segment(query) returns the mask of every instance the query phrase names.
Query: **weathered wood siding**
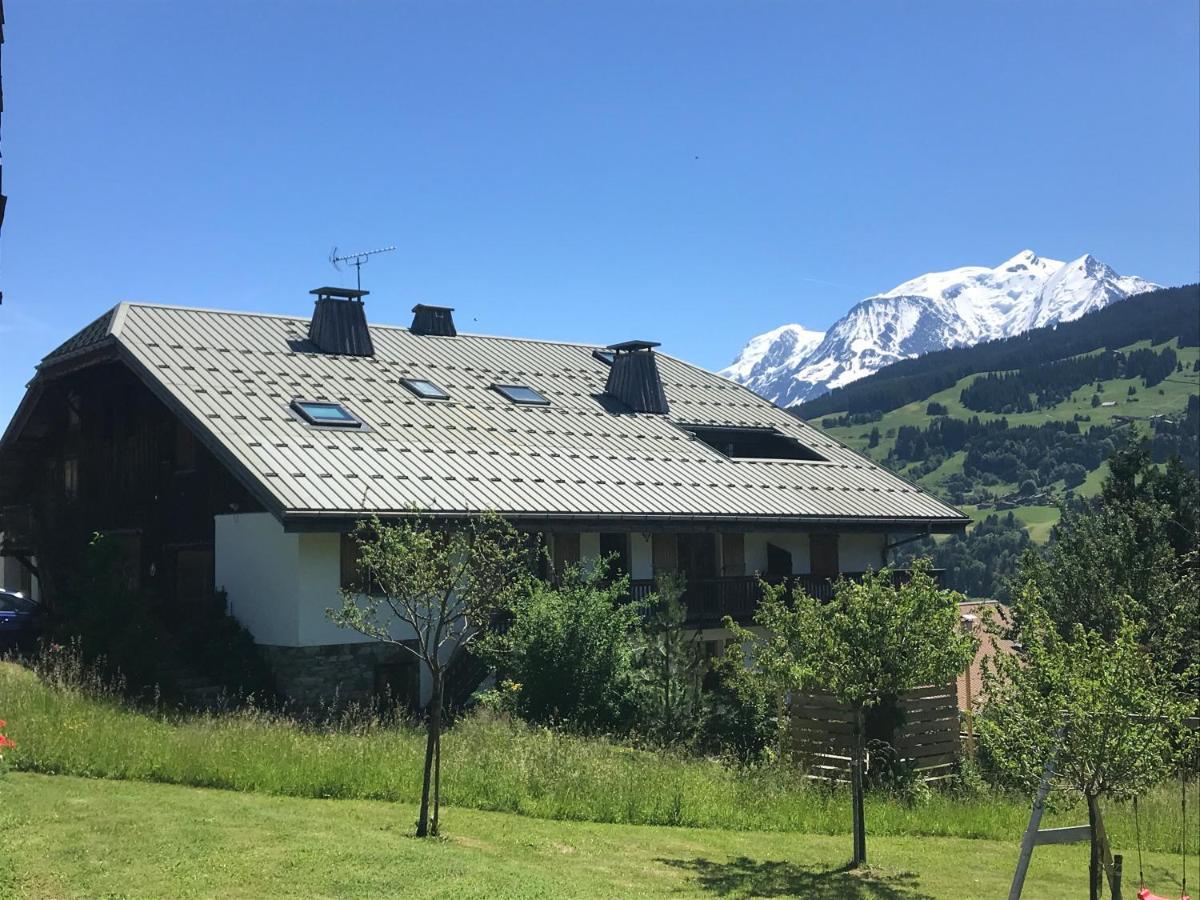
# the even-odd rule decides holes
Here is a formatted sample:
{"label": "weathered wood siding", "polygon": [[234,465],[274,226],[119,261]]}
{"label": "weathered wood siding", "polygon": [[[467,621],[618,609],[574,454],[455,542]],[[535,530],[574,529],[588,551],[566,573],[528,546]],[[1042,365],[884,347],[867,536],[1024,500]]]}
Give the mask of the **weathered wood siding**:
{"label": "weathered wood siding", "polygon": [[[944,777],[949,774],[959,758],[961,750],[957,691],[955,683],[918,688],[903,695],[898,703],[904,720],[890,741],[892,752],[927,779]],[[827,693],[816,692],[792,699],[789,709],[792,749],[799,763],[813,777],[840,779],[847,778],[854,739],[854,716],[852,711]]]}

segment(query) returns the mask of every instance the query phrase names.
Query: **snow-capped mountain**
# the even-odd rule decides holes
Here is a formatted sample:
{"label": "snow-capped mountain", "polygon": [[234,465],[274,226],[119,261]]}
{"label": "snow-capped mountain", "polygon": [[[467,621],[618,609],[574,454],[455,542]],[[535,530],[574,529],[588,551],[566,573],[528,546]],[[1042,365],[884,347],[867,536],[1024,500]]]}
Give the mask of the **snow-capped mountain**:
{"label": "snow-capped mountain", "polygon": [[1074,319],[1132,295],[1159,287],[1136,276],[1121,276],[1089,254],[1070,262],[1045,259],[1027,250],[993,268],[971,266],[919,276],[888,291],[862,300],[824,334],[789,324],[753,338],[723,374],[783,406],[795,405],[872,373],[896,361],[934,351],[1015,335],[1027,330]]}

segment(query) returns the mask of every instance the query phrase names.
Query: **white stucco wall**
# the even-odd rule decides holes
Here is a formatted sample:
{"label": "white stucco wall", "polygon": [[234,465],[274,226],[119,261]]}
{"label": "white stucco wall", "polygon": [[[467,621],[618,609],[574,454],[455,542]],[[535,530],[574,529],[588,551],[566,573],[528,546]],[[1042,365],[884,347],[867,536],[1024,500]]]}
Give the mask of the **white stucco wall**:
{"label": "white stucco wall", "polygon": [[635,580],[645,580],[653,578],[653,566],[652,537],[647,533],[635,532],[630,535],[630,577]]}
{"label": "white stucco wall", "polygon": [[839,563],[842,571],[855,572],[880,569],[883,565],[883,551],[886,535],[879,533],[854,533],[852,534],[841,534],[839,542]]}
{"label": "white stucco wall", "polygon": [[793,575],[810,572],[809,557],[809,544],[808,535],[803,533],[748,533],[745,537],[745,556],[746,574],[765,573],[767,569],[767,544],[771,543],[791,553]]}
{"label": "white stucco wall", "polygon": [[598,559],[600,555],[600,536],[598,532],[584,532],[580,534],[580,558],[581,562],[594,561]]}
{"label": "white stucco wall", "polygon": [[298,588],[300,563],[298,535],[285,533],[279,522],[269,513],[215,515],[214,572],[216,588],[226,591],[230,613],[248,629],[258,643],[283,646],[300,646]]}

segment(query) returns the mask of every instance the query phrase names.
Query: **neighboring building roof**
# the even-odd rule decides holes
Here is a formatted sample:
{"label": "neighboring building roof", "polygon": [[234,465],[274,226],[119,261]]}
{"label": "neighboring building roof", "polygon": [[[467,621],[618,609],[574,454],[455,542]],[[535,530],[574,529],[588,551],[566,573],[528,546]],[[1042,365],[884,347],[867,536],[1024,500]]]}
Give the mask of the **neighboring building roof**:
{"label": "neighboring building roof", "polygon": [[[685,519],[790,524],[854,524],[955,530],[968,522],[963,515],[735,383],[666,355],[656,355],[669,405],[668,415],[628,413],[603,392],[610,368],[586,345],[465,334],[450,337],[414,334],[402,327],[371,325],[374,357],[319,354],[308,340],[308,319],[124,302],[55,350],[39,367],[44,377],[68,357],[111,346],[165,402],[184,416],[200,437],[285,523],[299,527],[306,518],[400,513],[413,509],[449,515],[492,510],[513,518]],[[774,428],[823,456],[824,460],[730,460],[680,428],[679,424]],[[340,401],[370,427],[362,430],[314,429],[288,408],[295,398]],[[492,389],[495,384],[527,384],[550,400],[549,406],[514,405]],[[431,380],[450,394],[450,400],[421,400],[399,381],[405,378]]]}

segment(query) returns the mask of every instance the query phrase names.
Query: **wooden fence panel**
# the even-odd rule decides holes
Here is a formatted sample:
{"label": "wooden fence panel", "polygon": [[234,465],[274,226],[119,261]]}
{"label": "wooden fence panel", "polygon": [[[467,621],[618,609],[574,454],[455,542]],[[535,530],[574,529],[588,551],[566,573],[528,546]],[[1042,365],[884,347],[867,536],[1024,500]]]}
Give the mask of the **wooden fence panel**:
{"label": "wooden fence panel", "polygon": [[[892,752],[928,781],[949,776],[961,753],[959,710],[956,684],[952,682],[945,685],[929,685],[906,693],[898,700],[903,722],[891,742]],[[831,780],[847,780],[853,744],[854,718],[852,711],[826,692],[815,693],[792,698],[789,709],[791,730],[791,748],[810,777]]]}

